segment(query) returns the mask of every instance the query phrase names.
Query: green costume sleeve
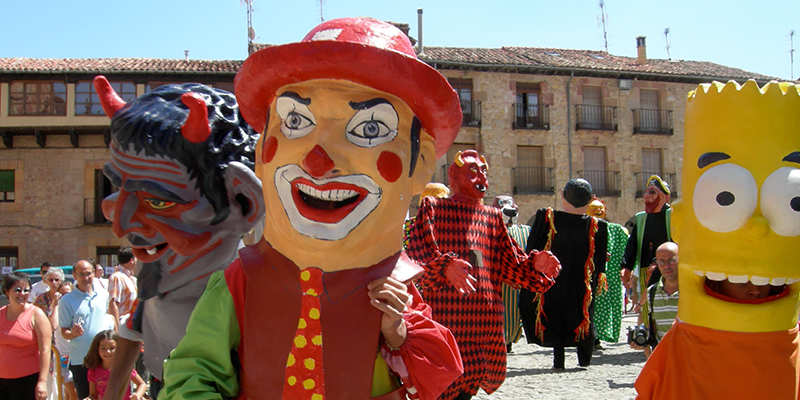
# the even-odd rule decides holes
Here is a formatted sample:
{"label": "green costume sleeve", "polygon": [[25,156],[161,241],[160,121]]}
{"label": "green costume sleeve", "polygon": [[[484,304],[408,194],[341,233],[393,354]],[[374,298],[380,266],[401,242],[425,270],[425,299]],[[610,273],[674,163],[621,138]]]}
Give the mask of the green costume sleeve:
{"label": "green costume sleeve", "polygon": [[205,291],[199,300],[187,326],[187,333],[164,364],[164,386],[158,397],[168,400],[179,399],[221,399],[224,397],[235,397],[239,391],[238,379],[230,354],[239,348],[240,334],[233,301],[224,277],[224,271],[219,271],[211,275]]}

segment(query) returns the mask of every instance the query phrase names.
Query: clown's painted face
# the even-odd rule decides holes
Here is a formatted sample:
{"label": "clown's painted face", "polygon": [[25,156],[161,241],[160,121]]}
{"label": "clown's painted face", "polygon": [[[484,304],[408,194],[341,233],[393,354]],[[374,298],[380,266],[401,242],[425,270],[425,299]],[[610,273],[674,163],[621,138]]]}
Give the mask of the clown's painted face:
{"label": "clown's painted face", "polygon": [[458,167],[449,174],[449,178],[452,179],[451,187],[455,196],[464,197],[469,199],[478,200],[482,199],[488,187],[488,180],[487,176],[488,170],[488,165],[482,156],[478,156],[478,152],[468,150],[461,154],[461,159],[463,162],[463,166]]}
{"label": "clown's painted face", "polygon": [[111,161],[104,166],[104,173],[119,191],[107,197],[102,203],[104,215],[112,222],[112,231],[118,237],[126,237],[130,243],[135,257],[146,265],[155,264],[162,273],[158,290],[163,293],[220,268],[220,263],[225,263],[232,258],[241,234],[245,232],[241,226],[243,218],[241,214],[233,211],[226,219],[215,225],[210,224],[215,216],[214,207],[196,186],[196,180],[190,176],[186,167],[176,160],[160,155],[150,156],[112,145],[110,149]]}
{"label": "clown's painted face", "polygon": [[[733,83],[702,86],[690,97],[686,115],[683,180],[684,195],[673,211],[673,237],[681,244],[680,301],[678,317],[689,323],[721,330],[745,332],[764,332],[788,329],[797,326],[800,267],[796,254],[800,244],[800,98],[796,86],[771,83],[760,90],[753,80],[740,87]],[[760,293],[777,293],[755,302],[744,301],[717,291],[721,296],[713,296],[706,290],[706,279],[732,287],[744,287],[748,283],[758,287]]]}
{"label": "clown's painted face", "polygon": [[[256,173],[262,179],[267,212],[264,237],[273,246],[301,266],[313,265],[326,270],[366,267],[372,264],[347,263],[347,257],[377,262],[400,249],[402,241],[402,224],[412,196],[420,191],[430,177],[429,168],[420,169],[425,159],[432,161],[433,138],[419,131],[422,155],[412,152],[412,123],[415,119],[411,110],[403,101],[392,95],[350,82],[329,80],[313,80],[280,88],[271,106],[269,123],[258,147]],[[415,170],[411,173],[412,160],[417,163]]]}

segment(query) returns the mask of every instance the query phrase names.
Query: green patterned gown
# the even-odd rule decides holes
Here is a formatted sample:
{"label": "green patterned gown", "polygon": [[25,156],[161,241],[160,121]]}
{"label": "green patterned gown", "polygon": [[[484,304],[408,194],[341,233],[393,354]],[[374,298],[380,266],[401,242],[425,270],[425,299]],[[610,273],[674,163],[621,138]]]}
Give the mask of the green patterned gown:
{"label": "green patterned gown", "polygon": [[619,340],[621,325],[623,301],[623,289],[620,275],[622,259],[629,236],[619,224],[608,222],[608,247],[610,258],[606,265],[606,274],[609,290],[605,293],[597,297],[594,321],[597,332],[597,338],[603,341],[615,343]]}

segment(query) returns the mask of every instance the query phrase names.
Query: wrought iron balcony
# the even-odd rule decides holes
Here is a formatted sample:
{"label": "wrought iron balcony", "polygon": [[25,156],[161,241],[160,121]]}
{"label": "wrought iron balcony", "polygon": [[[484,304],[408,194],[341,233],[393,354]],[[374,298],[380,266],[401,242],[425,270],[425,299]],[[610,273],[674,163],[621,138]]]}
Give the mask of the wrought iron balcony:
{"label": "wrought iron balcony", "polygon": [[633,109],[633,121],[634,125],[633,129],[633,133],[646,134],[653,134],[672,135],[673,133],[672,116],[672,110],[642,109]]}
{"label": "wrought iron balcony", "polygon": [[549,130],[550,124],[549,106],[545,104],[532,104],[516,103],[512,105],[515,110],[515,118],[512,124],[512,129],[532,129]]}
{"label": "wrought iron balcony", "polygon": [[618,131],[617,114],[617,107],[609,106],[585,105],[576,105],[576,130],[597,130]]}
{"label": "wrought iron balcony", "polygon": [[462,126],[467,127],[481,127],[481,113],[482,103],[479,101],[462,100],[460,102],[462,113]]}
{"label": "wrought iron balcony", "polygon": [[110,224],[111,222],[104,217],[101,206],[102,198],[99,202],[94,198],[84,198],[84,223],[88,225],[105,224]]}
{"label": "wrought iron balcony", "polygon": [[672,201],[678,198],[677,185],[677,175],[674,173],[670,173],[650,172],[644,171],[642,172],[634,173],[634,178],[636,182],[636,191],[635,198],[642,198],[644,191],[647,187],[648,179],[653,175],[658,175],[669,185],[671,194],[670,197]]}
{"label": "wrought iron balcony", "polygon": [[618,197],[621,195],[621,185],[620,172],[616,171],[592,170],[583,170],[577,172],[578,176],[588,181],[592,186],[595,196]]}
{"label": "wrought iron balcony", "polygon": [[512,169],[513,181],[513,194],[554,194],[554,179],[553,168],[543,167],[517,167]]}

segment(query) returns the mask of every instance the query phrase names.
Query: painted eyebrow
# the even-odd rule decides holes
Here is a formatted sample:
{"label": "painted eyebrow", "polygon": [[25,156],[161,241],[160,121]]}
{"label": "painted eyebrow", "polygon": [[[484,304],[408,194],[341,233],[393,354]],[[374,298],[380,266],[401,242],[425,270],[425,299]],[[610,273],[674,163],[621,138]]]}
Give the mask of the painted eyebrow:
{"label": "painted eyebrow", "polygon": [[164,200],[182,204],[187,204],[190,203],[171,191],[165,189],[161,186],[152,182],[132,179],[127,179],[124,184],[124,189],[130,192],[143,191]]}
{"label": "painted eyebrow", "polygon": [[350,107],[354,110],[365,110],[376,106],[380,104],[388,104],[393,107],[391,103],[387,99],[381,98],[376,98],[368,100],[362,102],[349,102]]}
{"label": "painted eyebrow", "polygon": [[705,153],[699,157],[697,162],[698,168],[702,169],[703,168],[711,164],[719,161],[726,160],[732,158],[728,154],[721,152],[709,152]]}
{"label": "painted eyebrow", "polygon": [[792,152],[782,159],[782,161],[784,161],[796,163],[800,164],[800,152]]}
{"label": "painted eyebrow", "polygon": [[278,97],[286,97],[291,99],[299,103],[307,106],[311,103],[311,99],[302,97],[298,94],[296,92],[288,91],[279,95]]}

